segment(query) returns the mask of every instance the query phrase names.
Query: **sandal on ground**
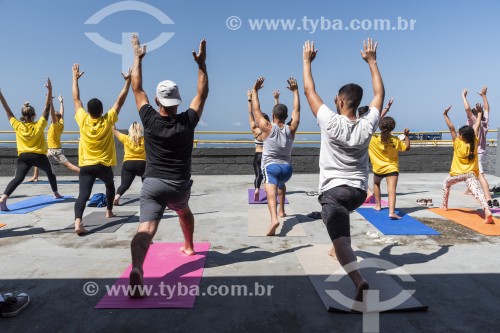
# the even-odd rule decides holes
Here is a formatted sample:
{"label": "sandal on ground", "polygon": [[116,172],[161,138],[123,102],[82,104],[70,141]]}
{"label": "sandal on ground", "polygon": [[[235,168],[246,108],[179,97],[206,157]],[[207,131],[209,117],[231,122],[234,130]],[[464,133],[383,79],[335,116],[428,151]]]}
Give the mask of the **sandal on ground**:
{"label": "sandal on ground", "polygon": [[417,198],[416,203],[419,205],[423,206],[427,206],[427,199],[418,199]]}

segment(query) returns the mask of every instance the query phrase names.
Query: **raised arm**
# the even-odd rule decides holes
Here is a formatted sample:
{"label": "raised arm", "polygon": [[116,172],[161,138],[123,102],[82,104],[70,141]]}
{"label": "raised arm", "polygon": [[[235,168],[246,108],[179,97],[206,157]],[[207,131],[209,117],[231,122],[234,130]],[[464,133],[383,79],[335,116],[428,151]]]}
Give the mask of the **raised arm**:
{"label": "raised arm", "polygon": [[61,118],[64,119],[64,103],[62,95],[60,95],[59,94],[58,99],[60,103],[60,107],[59,111],[61,115]]}
{"label": "raised arm", "polygon": [[483,108],[484,112],[489,112],[490,109],[487,97],[487,86],[484,86],[479,94],[482,98],[483,99],[483,103],[484,107]]}
{"label": "raised arm", "polygon": [[451,137],[454,142],[457,137],[455,128],[448,116],[448,113],[452,106],[450,105],[444,110],[443,115],[446,123],[450,131]]}
{"label": "raised arm", "polygon": [[306,41],[303,47],[303,69],[304,91],[307,100],[313,114],[316,118],[318,110],[324,104],[321,98],[317,93],[315,89],[315,84],[312,75],[312,69],[311,65],[317,54],[318,50],[314,48],[314,42]]}
{"label": "raised arm", "polygon": [[376,56],[377,45],[379,44],[372,39],[369,38],[365,41],[363,41],[363,49],[361,53],[362,58],[368,63],[371,73],[374,96],[369,106],[377,108],[381,112],[384,101],[385,95],[385,90],[381,75],[378,66]]}
{"label": "raised arm", "polygon": [[121,74],[123,77],[125,81],[124,87],[122,89],[114,105],[113,104],[113,109],[115,109],[117,114],[118,115],[121,109],[124,104],[127,97],[128,93],[131,83],[131,70],[130,67],[128,71],[126,74],[122,73]]}
{"label": "raised arm", "polygon": [[393,103],[394,99],[395,98],[391,98],[388,103],[386,107],[382,110],[380,117],[380,119],[384,118],[385,116],[389,111]]}
{"label": "raised arm", "polygon": [[404,131],[404,135],[405,137],[404,142],[406,146],[406,150],[404,151],[409,151],[410,149],[410,145],[411,145],[409,137],[410,131],[408,128],[405,128]]}
{"label": "raised arm", "polygon": [[262,78],[257,79],[253,87],[252,94],[252,106],[253,114],[255,121],[257,125],[264,135],[264,138],[268,136],[272,127],[270,123],[263,117],[260,106],[260,102],[258,96],[258,92],[264,85],[264,77],[260,77]]}
{"label": "raised arm", "polygon": [[142,106],[149,103],[147,95],[144,91],[142,85],[142,59],[146,54],[147,48],[146,44],[141,47],[137,34],[132,34],[132,43],[134,51],[134,61],[132,71],[132,76],[131,81],[132,89],[136,101],[136,105],[138,112],[142,107]]}
{"label": "raised arm", "polygon": [[300,101],[297,82],[293,77],[291,77],[286,81],[288,82],[288,86],[287,88],[292,91],[294,99],[293,109],[292,116],[292,120],[290,126],[290,130],[294,136],[298,128],[300,121]]}
{"label": "raised arm", "polygon": [[113,125],[113,130],[114,136],[118,139],[119,139],[121,132],[120,132],[117,130],[115,125]]}
{"label": "raised arm", "polygon": [[473,117],[473,113],[472,112],[469,104],[467,100],[467,95],[468,91],[467,89],[463,89],[462,96],[463,101],[465,110],[468,118],[470,118],[469,119]]}
{"label": "raised arm", "polygon": [[7,117],[10,120],[13,116],[15,119],[15,117],[10,108],[1,91],[0,89],[0,100],[6,113]]}
{"label": "raised arm", "polygon": [[[47,78],[47,82],[45,85],[46,89],[47,87],[46,101],[43,113],[42,112],[42,117],[43,117],[47,120],[48,120],[49,112],[50,111],[52,117],[53,110],[52,99],[53,99],[52,94],[52,86],[50,78]],[[55,118],[55,113],[54,116]]]}
{"label": "raised arm", "polygon": [[478,137],[479,131],[479,129],[481,125],[481,121],[483,114],[483,107],[482,105],[478,103],[476,106],[477,113],[476,122],[475,122],[473,127],[475,134],[476,137]]}
{"label": "raised arm", "polygon": [[280,104],[279,103],[280,92],[279,90],[275,90],[273,91],[274,105]]}
{"label": "raised arm", "polygon": [[194,59],[198,65],[198,77],[197,94],[191,102],[190,107],[192,109],[197,113],[199,118],[201,118],[206,100],[208,96],[209,88],[208,81],[208,77],[206,65],[206,40],[204,39],[200,42],[198,54],[194,51],[192,53]]}
{"label": "raised arm", "polygon": [[79,64],[74,64],[72,68],[73,73],[72,88],[72,92],[75,109],[75,111],[83,107],[82,103],[80,99],[80,94],[78,81],[79,79],[84,73],[79,71]]}
{"label": "raised arm", "polygon": [[53,102],[53,97],[50,102],[50,112],[51,122],[53,123],[57,123],[56,113]]}
{"label": "raised arm", "polygon": [[255,122],[255,121],[252,110],[252,90],[248,90],[247,92],[248,110],[249,121],[250,127],[252,131],[256,128],[258,127]]}

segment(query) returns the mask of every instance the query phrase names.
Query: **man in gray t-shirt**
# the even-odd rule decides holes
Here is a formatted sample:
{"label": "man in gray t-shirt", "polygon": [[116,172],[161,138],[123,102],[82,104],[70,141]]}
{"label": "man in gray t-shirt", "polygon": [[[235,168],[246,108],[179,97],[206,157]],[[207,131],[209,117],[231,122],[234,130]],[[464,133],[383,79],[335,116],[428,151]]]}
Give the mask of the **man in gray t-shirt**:
{"label": "man in gray t-shirt", "polygon": [[286,106],[278,103],[274,106],[272,114],[273,121],[271,123],[264,118],[260,108],[260,103],[258,97],[258,92],[263,86],[264,78],[259,78],[254,85],[252,93],[252,110],[255,122],[261,131],[261,140],[263,140],[262,168],[264,187],[267,194],[268,206],[270,213],[271,221],[267,236],[273,236],[279,225],[276,197],[279,196],[280,202],[279,216],[283,217],[286,216],[284,208],[286,189],[285,183],[292,177],[291,154],[293,142],[300,120],[300,103],[297,83],[295,79],[291,77],[288,80],[288,89],[293,92],[294,100],[294,106],[290,125],[285,124],[288,116],[288,110]]}
{"label": "man in gray t-shirt", "polygon": [[[376,55],[377,43],[369,39],[363,43],[364,50],[361,54],[363,59],[368,63],[372,77],[374,96],[369,106],[369,110],[357,120],[356,112],[362,98],[363,90],[358,84],[347,84],[342,87],[335,98],[336,112],[328,108],[316,92],[311,70],[311,65],[317,54],[314,44],[307,41],[303,48],[303,65],[304,87],[305,94],[313,114],[317,119],[321,132],[319,201],[322,206],[322,217],[334,246],[330,254],[337,257],[343,267],[357,261],[351,246],[349,212],[359,207],[365,201],[368,178],[368,147],[371,137],[377,126],[385,95],[384,85],[377,64]],[[350,269],[348,273],[356,286],[354,309],[362,309],[360,303],[363,299],[363,291],[370,287],[357,269]]]}

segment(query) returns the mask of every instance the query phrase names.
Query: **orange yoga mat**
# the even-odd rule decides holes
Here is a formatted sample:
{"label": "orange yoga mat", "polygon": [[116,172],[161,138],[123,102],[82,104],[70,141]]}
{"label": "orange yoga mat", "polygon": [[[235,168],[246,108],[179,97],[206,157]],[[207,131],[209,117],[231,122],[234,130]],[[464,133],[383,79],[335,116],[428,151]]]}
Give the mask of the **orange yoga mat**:
{"label": "orange yoga mat", "polygon": [[449,209],[445,211],[440,208],[430,208],[429,210],[448,219],[453,221],[478,232],[484,235],[496,236],[500,236],[500,219],[494,217],[494,224],[483,224],[483,214],[481,214],[475,210],[462,208],[458,209]]}
{"label": "orange yoga mat", "polygon": [[6,224],[0,224],[0,228],[4,227]]}

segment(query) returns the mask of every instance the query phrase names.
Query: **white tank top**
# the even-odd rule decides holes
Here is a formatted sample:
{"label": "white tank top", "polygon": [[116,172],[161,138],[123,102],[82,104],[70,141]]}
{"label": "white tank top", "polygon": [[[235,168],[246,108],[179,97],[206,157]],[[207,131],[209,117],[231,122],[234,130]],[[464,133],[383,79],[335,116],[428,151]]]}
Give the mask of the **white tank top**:
{"label": "white tank top", "polygon": [[263,151],[262,156],[262,163],[263,167],[264,167],[270,164],[291,164],[291,154],[292,150],[293,142],[292,134],[288,125],[286,125],[281,129],[277,124],[273,124],[272,128],[271,133],[264,141]]}

